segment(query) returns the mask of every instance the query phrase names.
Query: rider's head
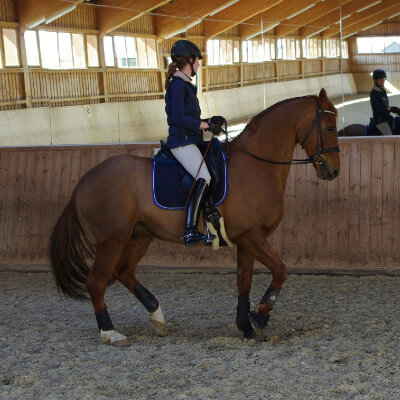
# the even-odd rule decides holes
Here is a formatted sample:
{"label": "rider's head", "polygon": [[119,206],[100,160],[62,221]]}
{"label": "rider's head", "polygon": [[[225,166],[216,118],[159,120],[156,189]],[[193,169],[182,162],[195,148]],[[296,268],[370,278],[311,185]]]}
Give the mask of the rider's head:
{"label": "rider's head", "polygon": [[372,76],[375,84],[379,87],[383,87],[386,77],[387,77],[385,71],[381,69],[375,69]]}
{"label": "rider's head", "polygon": [[168,67],[168,77],[166,83],[166,89],[169,83],[177,69],[182,70],[188,70],[188,72],[191,76],[195,76],[199,67],[199,60],[203,58],[200,50],[197,45],[190,41],[186,40],[180,40],[175,42],[171,50],[171,55],[172,63]]}

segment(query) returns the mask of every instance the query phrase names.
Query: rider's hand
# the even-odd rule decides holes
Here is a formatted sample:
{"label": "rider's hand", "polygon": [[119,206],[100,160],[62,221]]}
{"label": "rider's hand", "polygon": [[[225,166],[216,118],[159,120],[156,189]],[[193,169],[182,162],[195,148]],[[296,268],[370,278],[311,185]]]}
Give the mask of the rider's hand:
{"label": "rider's hand", "polygon": [[400,113],[400,109],[399,107],[395,107],[393,106],[390,111],[394,113],[399,115]]}
{"label": "rider's hand", "polygon": [[210,123],[208,128],[207,130],[211,132],[215,135],[219,135],[222,131],[222,127],[219,125],[214,123]]}
{"label": "rider's hand", "polygon": [[227,120],[222,116],[214,116],[210,118],[210,123],[216,124],[222,126],[227,123]]}
{"label": "rider's hand", "polygon": [[209,127],[209,123],[205,121],[208,121],[206,120],[202,120],[201,124],[200,125],[199,129],[208,129]]}

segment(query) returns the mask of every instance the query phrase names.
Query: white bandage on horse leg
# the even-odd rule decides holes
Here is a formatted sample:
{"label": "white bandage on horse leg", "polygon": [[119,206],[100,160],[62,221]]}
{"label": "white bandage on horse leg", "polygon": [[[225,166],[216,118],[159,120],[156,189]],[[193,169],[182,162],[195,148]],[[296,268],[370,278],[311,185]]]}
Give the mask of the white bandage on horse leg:
{"label": "white bandage on horse leg", "polygon": [[126,340],[127,340],[127,337],[119,333],[114,330],[105,331],[101,330],[100,332],[100,336],[101,338],[104,343],[112,345],[119,341]]}
{"label": "white bandage on horse leg", "polygon": [[163,313],[160,306],[159,306],[157,310],[153,312],[149,312],[150,322],[152,326],[159,334],[163,336],[167,334],[167,332],[165,328],[165,322]]}
{"label": "white bandage on horse leg", "polygon": [[161,309],[161,306],[159,306],[156,311],[152,312],[149,312],[150,321],[155,321],[161,324],[165,324],[165,321],[163,313]]}

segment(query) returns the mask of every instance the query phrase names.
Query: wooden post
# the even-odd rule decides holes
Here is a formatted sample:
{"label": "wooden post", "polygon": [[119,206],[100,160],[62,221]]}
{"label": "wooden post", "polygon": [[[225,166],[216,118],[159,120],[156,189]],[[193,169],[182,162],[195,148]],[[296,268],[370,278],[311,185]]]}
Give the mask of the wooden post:
{"label": "wooden post", "polygon": [[324,76],[325,72],[325,59],[324,42],[322,38],[321,40],[321,68],[322,76]]}
{"label": "wooden post", "polygon": [[303,39],[300,39],[300,67],[301,79],[304,79],[304,60],[303,43]]}
{"label": "wooden post", "polygon": [[164,64],[163,45],[161,45],[161,40],[157,39],[156,42],[157,49],[156,49],[158,57],[159,72],[160,74],[159,84],[161,87],[159,91],[162,92],[164,91],[166,80],[165,68]]}
{"label": "wooden post", "polygon": [[240,87],[243,87],[243,71],[244,67],[243,62],[243,41],[239,40],[239,55],[240,69],[239,73],[240,77]]}
{"label": "wooden post", "polygon": [[102,71],[103,83],[103,87],[105,102],[109,102],[108,83],[106,71],[105,59],[104,46],[103,38],[99,38],[99,48],[100,60],[100,64]]}
{"label": "wooden post", "polygon": [[278,63],[278,51],[277,42],[278,38],[275,36],[274,44],[275,50],[275,60],[274,64],[275,68],[275,72],[276,82],[279,82],[279,78]]}
{"label": "wooden post", "polygon": [[23,68],[24,78],[25,93],[26,101],[26,107],[28,108],[32,108],[32,102],[31,87],[29,69],[27,59],[25,44],[24,35],[20,29],[18,30],[19,38],[20,53],[21,63]]}
{"label": "wooden post", "polygon": [[205,68],[205,90],[208,91],[209,89],[209,77],[208,60],[208,56],[207,56]]}

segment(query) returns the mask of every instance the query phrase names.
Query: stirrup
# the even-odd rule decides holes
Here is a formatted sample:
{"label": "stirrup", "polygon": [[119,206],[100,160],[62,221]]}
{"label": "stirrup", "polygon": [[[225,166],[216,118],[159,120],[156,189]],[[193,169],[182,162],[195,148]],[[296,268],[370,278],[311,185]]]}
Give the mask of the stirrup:
{"label": "stirrup", "polygon": [[203,241],[207,245],[211,245],[213,240],[215,239],[215,236],[209,233],[208,235],[204,235],[197,230],[198,229],[194,229],[185,234],[182,239],[184,239],[185,243],[185,246],[190,246],[202,243]]}

